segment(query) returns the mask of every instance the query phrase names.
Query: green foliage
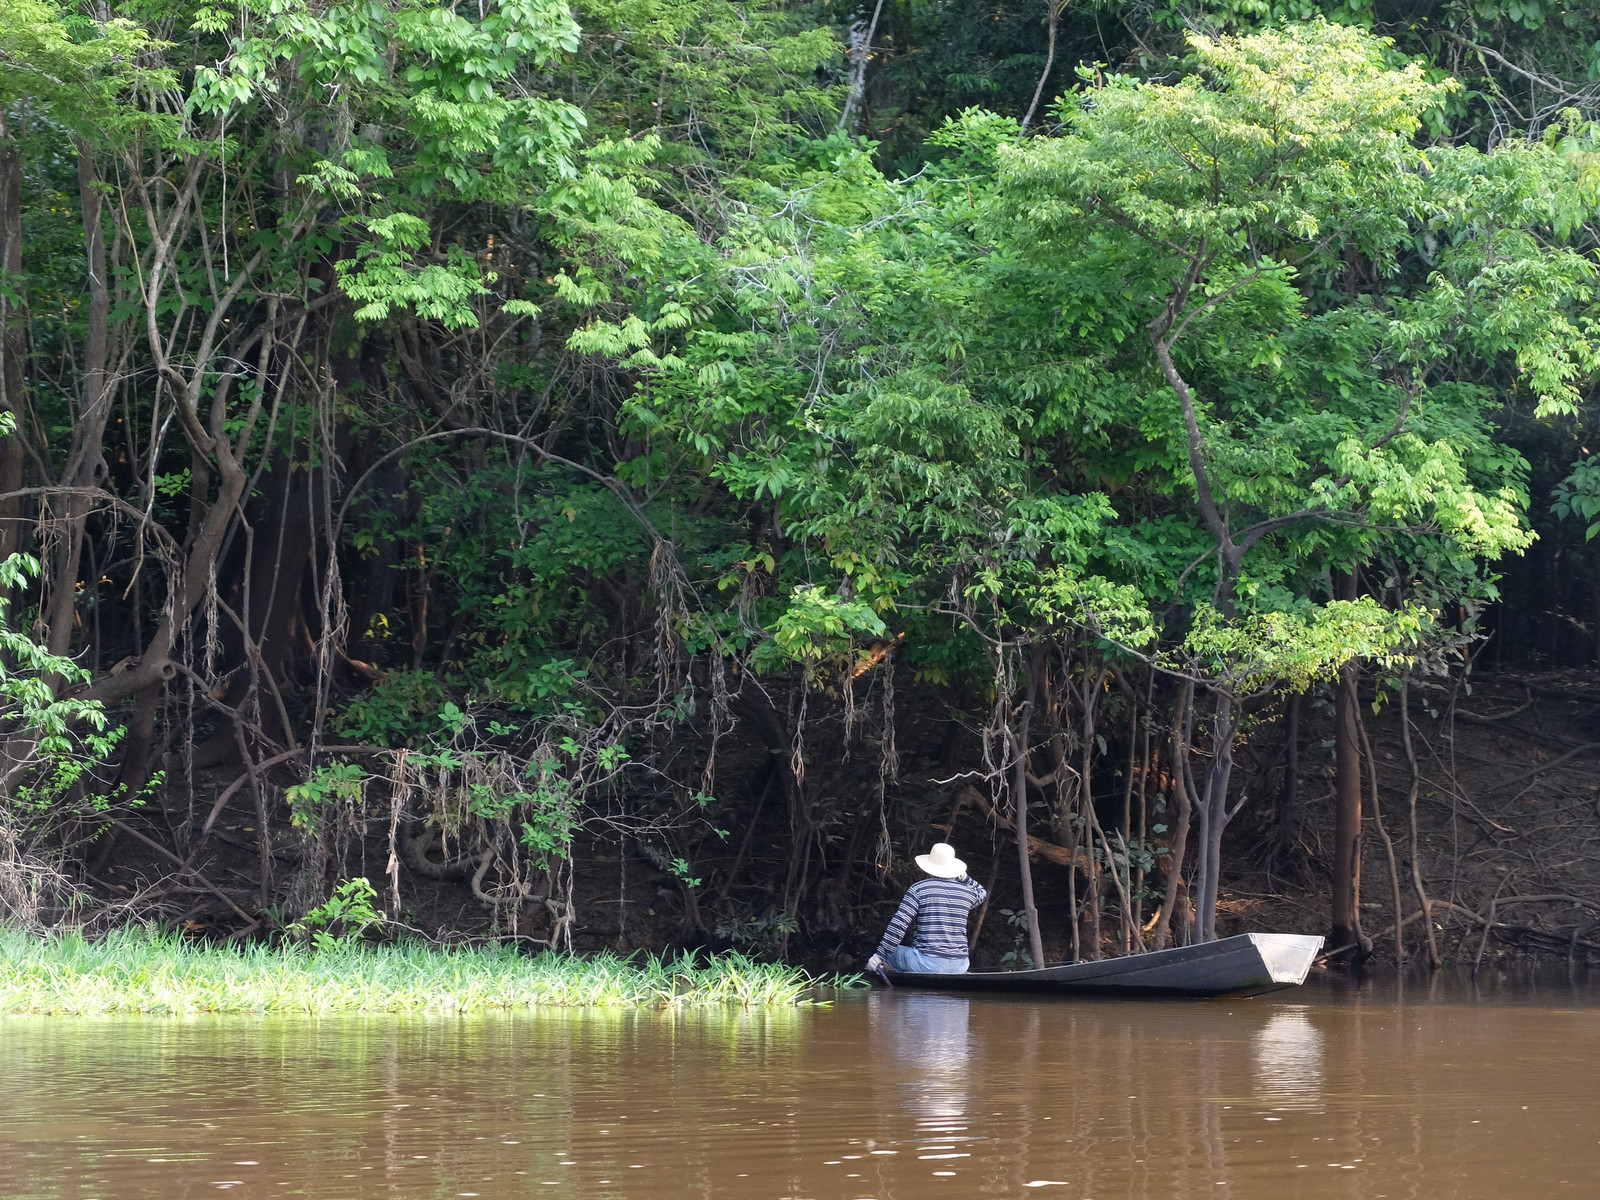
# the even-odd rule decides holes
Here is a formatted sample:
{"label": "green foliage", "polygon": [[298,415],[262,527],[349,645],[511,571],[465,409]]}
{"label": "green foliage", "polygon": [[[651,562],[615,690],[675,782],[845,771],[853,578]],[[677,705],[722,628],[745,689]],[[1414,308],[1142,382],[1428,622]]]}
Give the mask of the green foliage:
{"label": "green foliage", "polygon": [[755,962],[739,953],[707,957],[623,959],[609,953],[585,958],[546,953],[531,957],[515,947],[489,945],[434,948],[414,941],[387,946],[348,941],[309,951],[296,945],[235,947],[207,944],[130,929],[92,942],[76,932],[40,937],[0,928],[0,1014],[102,1015],[115,1014],[181,1015],[202,1014],[460,1013],[502,1009],[604,1007],[676,1010],[707,1006],[784,1008],[812,1004],[819,984],[853,982],[816,979],[793,967]]}
{"label": "green foliage", "polygon": [[1600,461],[1592,456],[1573,462],[1570,474],[1557,485],[1553,492],[1552,512],[1559,518],[1575,517],[1586,523],[1585,540],[1590,542],[1600,531]]}
{"label": "green foliage", "polygon": [[[392,752],[433,826],[554,875],[597,813],[661,833],[661,870],[689,887],[709,872],[697,841],[728,823],[691,779],[644,787],[685,731],[726,733],[725,697],[757,672],[831,690],[893,654],[952,709],[1005,683],[1018,645],[1066,645],[1230,695],[1309,687],[1353,656],[1388,667],[1444,637],[1431,612],[1469,611],[1497,593],[1492,563],[1527,549],[1539,472],[1505,431],[1521,421],[1571,461],[1599,362],[1594,293],[1600,153],[1584,104],[1600,41],[1593,14],[1536,0],[1498,0],[1421,15],[1354,0],[1251,0],[1061,9],[1046,103],[1025,137],[1016,119],[1042,79],[1046,8],[992,11],[964,4],[885,7],[855,130],[840,130],[845,10],[723,0],[500,0],[454,8],[425,0],[275,0],[267,5],[131,0],[100,20],[51,0],[17,0],[0,10],[0,163],[19,161],[23,268],[0,276],[1,354],[23,346],[26,478],[86,486],[41,500],[41,512],[83,502],[94,561],[66,562],[42,590],[25,558],[0,566],[0,716],[32,746],[6,801],[35,813],[128,800],[93,784],[117,739],[80,664],[186,667],[227,691],[252,676],[251,719],[310,724]],[[333,761],[286,790],[291,822],[316,838],[367,806],[363,768]],[[1600,530],[1600,478],[1584,449],[1551,509]],[[316,687],[276,658],[285,596],[316,640]],[[1382,573],[1384,602],[1330,603],[1333,571]],[[270,625],[268,662],[242,672],[229,621]],[[86,363],[95,344],[114,348],[116,403],[97,409]],[[85,271],[83,217],[98,200],[108,275]],[[728,928],[745,945],[779,945],[789,930],[770,913]],[[272,598],[246,594],[269,545],[291,553]]]}
{"label": "green foliage", "polygon": [[[53,806],[79,789],[89,773],[110,758],[124,731],[111,728],[102,704],[60,693],[58,681],[87,682],[91,674],[70,659],[52,654],[34,638],[13,627],[11,600],[40,569],[38,561],[27,554],[14,554],[0,563],[0,724],[16,733],[7,747],[11,755],[5,792],[20,812],[36,819],[48,816]],[[94,803],[103,810],[112,798],[98,793]]]}
{"label": "green foliage", "polygon": [[661,166],[670,171],[701,174],[712,165],[724,185],[744,186],[739,168],[747,163],[758,173],[782,173],[791,168],[794,144],[831,125],[840,100],[837,84],[830,85],[825,70],[840,50],[834,30],[814,22],[808,9],[784,4],[737,5],[725,0],[590,0],[580,7],[588,38],[606,53],[587,58],[582,68],[598,81],[601,70],[615,72],[592,102],[596,122],[629,131],[652,127],[662,138]]}
{"label": "green foliage", "polygon": [[776,623],[773,635],[776,646],[795,661],[813,662],[848,649],[855,634],[881,638],[886,632],[886,625],[868,604],[847,601],[836,595],[825,594],[821,587],[797,587],[787,607]]}
{"label": "green foliage", "polygon": [[429,230],[423,219],[401,212],[367,222],[373,240],[359,246],[356,257],[335,263],[340,287],[358,305],[354,314],[358,320],[380,322],[396,311],[409,311],[426,320],[437,320],[450,329],[479,324],[471,300],[491,293],[480,276],[477,264],[458,246],[450,246],[446,263],[418,265],[417,254],[429,240]]}
{"label": "green foliage", "polygon": [[777,954],[788,937],[800,931],[800,924],[794,916],[778,908],[771,908],[757,915],[746,917],[728,916],[717,919],[714,930],[716,938],[764,954]]}
{"label": "green foliage", "polygon": [[[1351,245],[1383,262],[1402,228],[1398,214],[1420,193],[1419,155],[1411,142],[1422,111],[1448,94],[1454,83],[1429,81],[1417,63],[1391,70],[1382,43],[1352,28],[1315,22],[1238,38],[1189,38],[1200,70],[1168,85],[1109,75],[1094,92],[1092,107],[1063,108],[1064,135],[999,150],[1004,171],[1024,192],[1011,197],[1037,229],[1070,233],[1082,213],[1097,212],[1139,239],[1180,259],[1202,241],[1224,272],[1244,254],[1253,271],[1215,281],[1218,288],[1274,283],[1291,273],[1290,263],[1273,258],[1293,244],[1306,248],[1295,254],[1302,271]],[[1249,232],[1271,230],[1271,239],[1249,244]],[[1346,203],[1356,193],[1365,198],[1359,207]]]}
{"label": "green foliage", "polygon": [[335,762],[314,769],[308,779],[285,789],[285,798],[290,807],[291,822],[295,827],[310,830],[317,825],[326,807],[335,804],[359,805],[363,801],[367,774],[360,766],[347,762]]}
{"label": "green foliage", "polygon": [[[564,772],[556,759],[551,758],[529,764],[526,774],[534,786],[529,791],[519,791],[504,798],[503,803],[520,806],[525,816],[520,825],[519,840],[531,853],[536,864],[544,870],[570,857],[573,837],[581,823],[579,813],[582,797],[571,775]],[[602,770],[613,771],[626,759],[626,752],[619,747],[607,747]],[[565,752],[575,760],[582,752],[572,743]]]}
{"label": "green foliage", "polygon": [[122,16],[95,19],[55,0],[9,0],[0,10],[0,104],[9,105],[22,98],[42,106],[63,125],[83,134],[120,136],[142,123],[121,99],[129,87],[166,88],[175,84],[172,71],[150,65],[154,53],[164,46],[135,21]]}
{"label": "green foliage", "polygon": [[362,742],[385,746],[428,745],[443,732],[442,713],[450,692],[435,672],[398,669],[387,673],[374,687],[348,701],[336,721],[340,731]]}
{"label": "green foliage", "polygon": [[309,940],[315,951],[322,954],[348,949],[359,943],[368,932],[384,924],[383,914],[372,904],[378,893],[366,878],[356,878],[341,882],[327,901],[313,908],[285,929],[291,937]]}
{"label": "green foliage", "polygon": [[1012,934],[1012,947],[1002,955],[1001,962],[1002,970],[1028,970],[1040,965],[1033,962],[1032,956],[1027,947],[1029,923],[1027,914],[1024,910],[1002,909],[997,910]]}
{"label": "green foliage", "polygon": [[1369,596],[1353,601],[1335,601],[1294,611],[1269,612],[1226,618],[1208,605],[1201,606],[1173,661],[1174,670],[1192,669],[1205,678],[1223,681],[1234,690],[1249,693],[1280,684],[1292,692],[1302,692],[1316,682],[1332,680],[1342,664],[1358,658],[1380,667],[1398,666],[1407,661],[1402,649],[1415,643],[1427,627],[1426,613],[1412,606],[1391,612]]}
{"label": "green foliage", "polygon": [[[1140,653],[1161,645],[1173,668],[1251,691],[1273,680],[1301,688],[1353,654],[1383,658],[1420,631],[1421,615],[1315,605],[1331,567],[1400,545],[1460,564],[1526,547],[1524,463],[1494,450],[1481,372],[1509,363],[1542,412],[1560,411],[1595,360],[1584,315],[1592,269],[1581,254],[1535,231],[1554,229],[1574,167],[1544,143],[1478,151],[1416,145],[1424,116],[1454,88],[1355,28],[1314,21],[1244,38],[1190,38],[1195,70],[1170,83],[1093,74],[1092,102],[1062,106],[1060,133],[1021,141],[1009,120],[974,110],[937,136],[949,157],[917,179],[893,184],[848,151],[724,239],[721,304],[684,333],[670,357],[657,352],[627,413],[643,437],[674,440],[684,457],[742,499],[775,505],[789,534],[811,547],[807,570],[771,628],[774,650],[809,664],[842,652],[851,636],[882,636],[879,613],[956,594],[1001,622],[1076,624]],[[1195,446],[1150,340],[1155,328],[1195,392]],[[1239,558],[1225,560],[1198,496],[1203,482],[1225,510]],[[1416,257],[1423,234],[1438,248],[1431,268]],[[1365,263],[1370,284],[1347,281],[1351,259]],[[813,575],[824,560],[841,584],[831,589]]]}
{"label": "green foliage", "polygon": [[328,92],[341,95],[342,118],[325,155],[301,156],[296,180],[310,201],[338,201],[340,239],[354,251],[334,263],[338,286],[356,303],[355,318],[378,323],[404,312],[454,328],[479,325],[483,298],[509,303],[506,312],[527,317],[538,305],[494,291],[500,277],[459,241],[442,245],[429,211],[442,198],[513,205],[525,203],[533,190],[576,176],[576,153],[587,124],[582,110],[529,84],[578,48],[580,31],[567,6],[547,0],[500,0],[476,19],[417,0],[313,6],[290,0],[259,14],[217,5],[196,10],[195,27],[205,34],[230,33],[228,55],[216,65],[197,63],[187,105],[197,114],[243,123],[259,108]]}

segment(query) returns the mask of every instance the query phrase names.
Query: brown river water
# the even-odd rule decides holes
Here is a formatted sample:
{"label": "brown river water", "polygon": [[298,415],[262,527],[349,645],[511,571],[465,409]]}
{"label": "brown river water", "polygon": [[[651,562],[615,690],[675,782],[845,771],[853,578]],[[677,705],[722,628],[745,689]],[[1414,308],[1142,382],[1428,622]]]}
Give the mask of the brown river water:
{"label": "brown river water", "polygon": [[537,1197],[632,1200],[719,1197],[912,1200],[999,1196],[1099,1200],[1340,1200],[1600,1197],[1600,985],[1560,981],[1475,988],[1451,979],[1399,990],[1393,980],[1340,989],[1326,984],[1248,1001],[1034,1001],[897,993],[847,994],[831,1007],[763,1014],[603,1012],[367,1019],[0,1019],[0,1195],[6,1200],[174,1200],[197,1196],[359,1198]]}

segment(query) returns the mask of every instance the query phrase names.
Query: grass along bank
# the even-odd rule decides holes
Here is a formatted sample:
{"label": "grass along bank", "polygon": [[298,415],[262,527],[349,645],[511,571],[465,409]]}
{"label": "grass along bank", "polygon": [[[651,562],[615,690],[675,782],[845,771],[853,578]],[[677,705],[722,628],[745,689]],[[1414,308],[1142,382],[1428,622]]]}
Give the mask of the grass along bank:
{"label": "grass along bank", "polygon": [[118,931],[92,941],[74,933],[42,936],[0,928],[0,1015],[420,1013],[544,1007],[633,1007],[671,1009],[718,1005],[750,1008],[807,1004],[818,981],[798,968],[752,961],[740,955],[628,958],[607,954],[587,958],[547,953],[531,956],[503,946],[436,948],[417,943],[391,945],[345,944],[314,951],[294,945],[228,947],[138,931]]}

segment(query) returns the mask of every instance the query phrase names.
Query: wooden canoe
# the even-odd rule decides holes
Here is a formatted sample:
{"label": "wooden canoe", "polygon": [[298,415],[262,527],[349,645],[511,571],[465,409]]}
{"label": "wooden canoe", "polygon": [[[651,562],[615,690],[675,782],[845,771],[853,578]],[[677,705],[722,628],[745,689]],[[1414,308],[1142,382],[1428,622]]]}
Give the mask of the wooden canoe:
{"label": "wooden canoe", "polygon": [[1261,933],[1246,933],[1210,942],[1121,957],[1008,972],[975,972],[951,974],[889,972],[888,979],[897,987],[946,990],[1049,993],[1095,995],[1220,997],[1257,995],[1302,984],[1325,940],[1319,936]]}

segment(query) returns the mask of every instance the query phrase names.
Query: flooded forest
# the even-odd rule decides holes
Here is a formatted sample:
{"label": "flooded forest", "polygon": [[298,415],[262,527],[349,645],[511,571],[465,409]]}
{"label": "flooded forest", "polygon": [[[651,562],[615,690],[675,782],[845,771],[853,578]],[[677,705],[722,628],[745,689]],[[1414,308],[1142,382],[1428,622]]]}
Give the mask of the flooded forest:
{"label": "flooded forest", "polygon": [[5,0],[0,35],[0,923],[26,928],[155,926],[206,943],[270,942],[328,929],[583,952],[709,948],[832,971],[860,971],[930,843],[952,842],[990,897],[973,922],[973,966],[989,970],[1119,955],[1257,930],[1326,934],[1333,962],[1435,964],[1600,959],[1600,125],[1600,9],[1566,0],[1266,3],[718,0]]}

